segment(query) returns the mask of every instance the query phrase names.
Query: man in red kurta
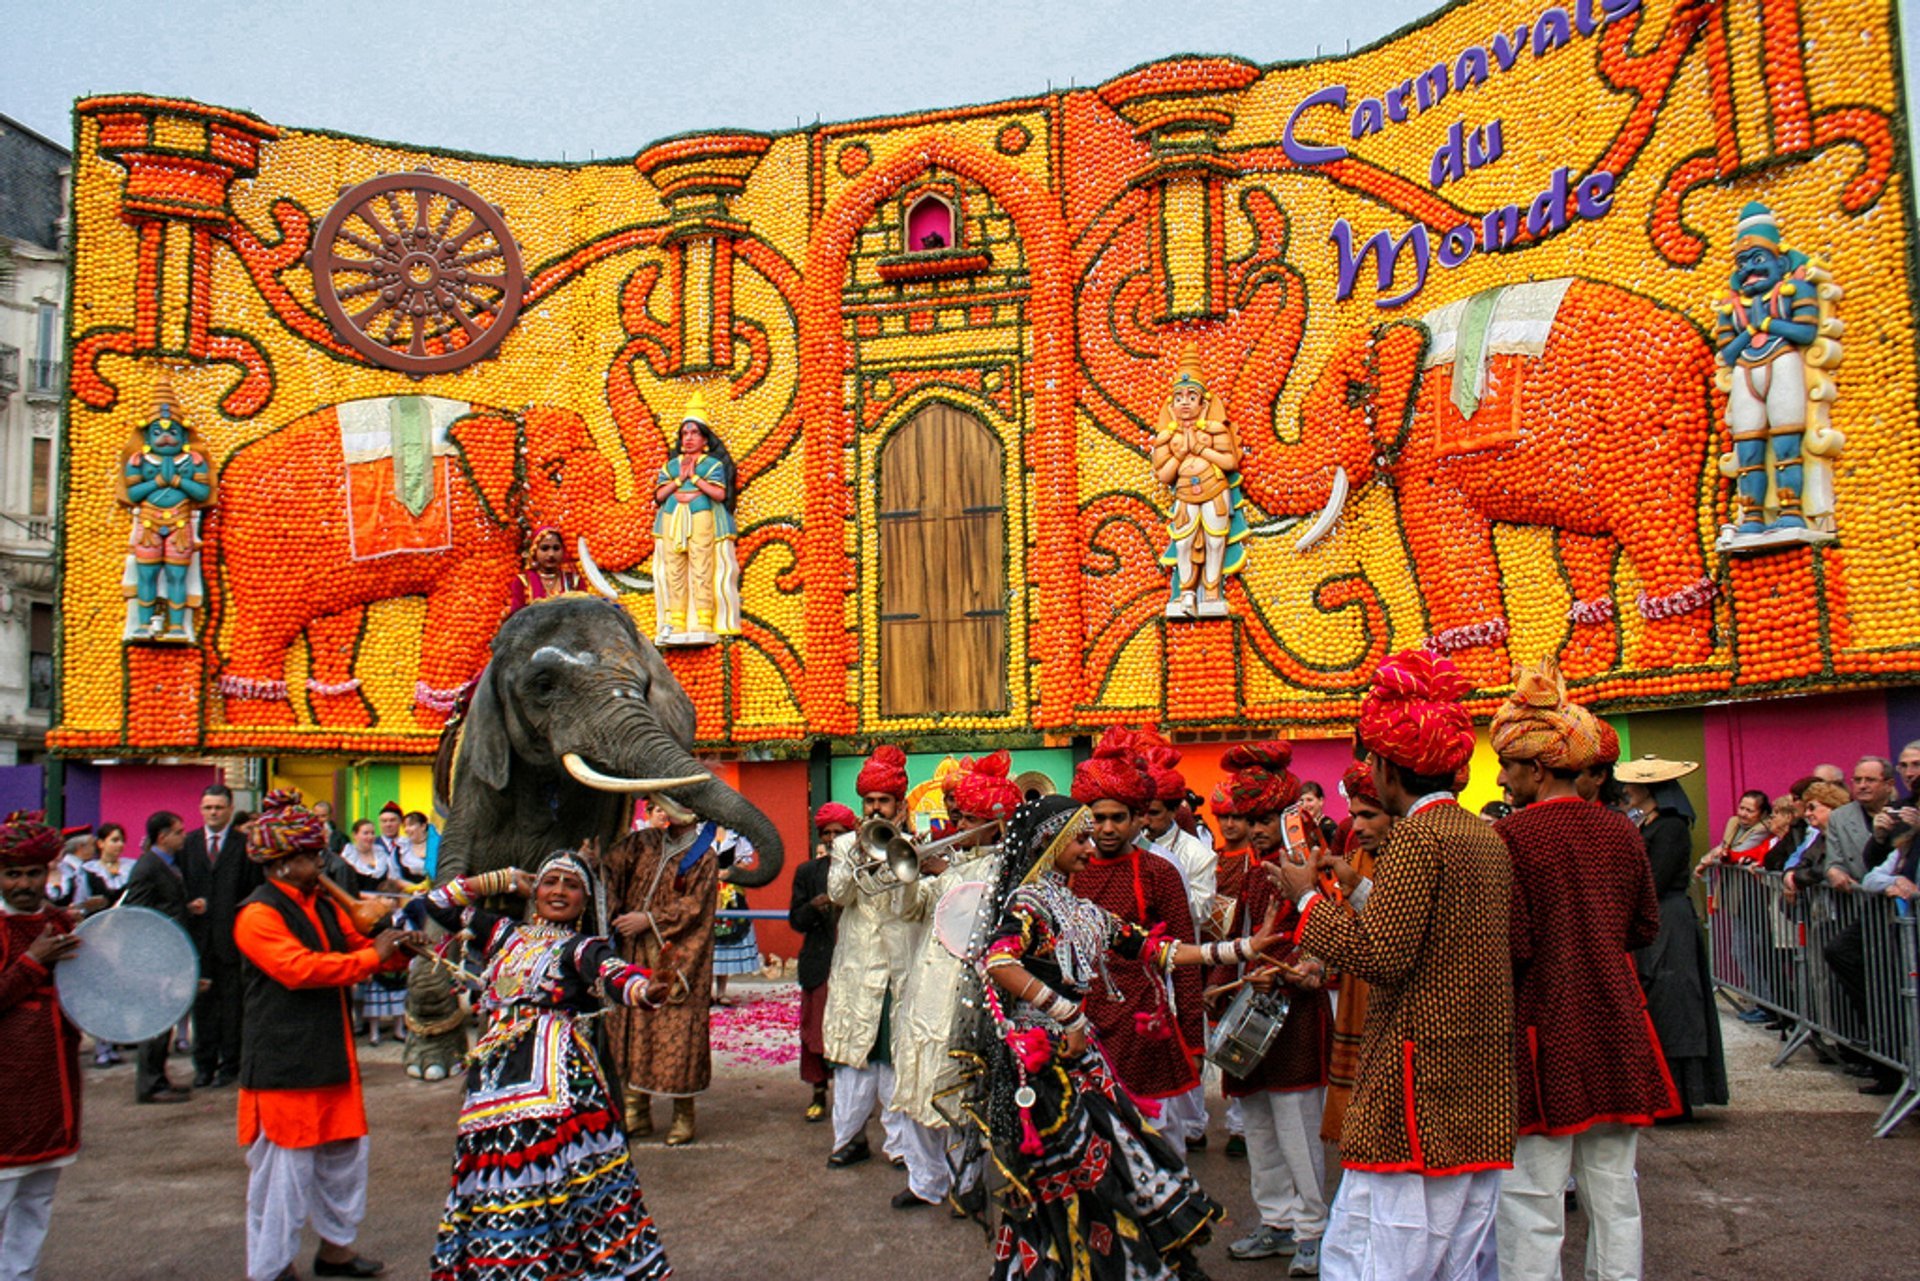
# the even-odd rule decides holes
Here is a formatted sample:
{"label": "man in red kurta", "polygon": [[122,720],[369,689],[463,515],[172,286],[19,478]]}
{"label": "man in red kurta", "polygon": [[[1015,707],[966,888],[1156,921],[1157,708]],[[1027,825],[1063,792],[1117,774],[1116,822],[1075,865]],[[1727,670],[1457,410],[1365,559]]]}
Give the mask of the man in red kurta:
{"label": "man in red kurta", "polygon": [[80,946],[67,913],[47,902],[45,890],[49,866],[62,852],[61,834],[41,822],[39,813],[15,812],[0,827],[0,1100],[0,1235],[0,1278],[32,1278],[47,1231],[53,1196],[61,1169],[73,1162],[80,1141],[80,1085],[77,1029],[63,1016],[53,981],[53,966]]}
{"label": "man in red kurta", "polygon": [[[1132,732],[1116,728],[1104,735],[1091,757],[1075,769],[1071,795],[1092,810],[1095,853],[1071,881],[1074,893],[1143,928],[1161,927],[1167,936],[1180,941],[1195,938],[1185,883],[1173,863],[1134,845],[1145,809],[1154,788],[1134,750]],[[1198,1082],[1197,1057],[1204,1047],[1199,967],[1183,967],[1175,971],[1171,1003],[1163,976],[1136,965],[1114,963],[1110,969],[1120,1000],[1098,991],[1089,995],[1086,1008],[1105,1056],[1124,1086],[1136,1099],[1161,1101],[1193,1089]]]}
{"label": "man in red kurta", "polygon": [[1631,955],[1658,935],[1659,918],[1650,865],[1637,830],[1624,816],[1578,795],[1577,778],[1604,750],[1595,717],[1567,701],[1560,675],[1550,660],[1518,674],[1513,695],[1494,715],[1490,737],[1501,762],[1500,780],[1520,809],[1496,825],[1512,856],[1514,869],[1511,944],[1514,963],[1517,1132],[1513,1168],[1503,1174],[1497,1234],[1502,1275],[1528,1277],[1557,1275],[1565,1224],[1563,1188],[1570,1169],[1576,1175],[1589,1216],[1586,1275],[1612,1281],[1641,1276],[1642,1238],[1635,1165],[1638,1130],[1681,1109],[1656,1042]]}
{"label": "man in red kurta", "polygon": [[292,1281],[302,1228],[310,1221],[322,1241],[314,1262],[315,1276],[371,1277],[384,1270],[384,1264],[360,1256],[351,1248],[366,1207],[367,1127],[350,1019],[348,990],[383,969],[403,969],[408,962],[402,944],[418,937],[387,929],[370,942],[318,887],[326,840],[324,825],[299,803],[298,792],[270,793],[247,848],[249,858],[264,865],[266,883],[246,900],[236,917],[235,941],[244,959],[245,1005],[238,1119],[239,1142],[248,1148],[247,1275],[251,1281]]}

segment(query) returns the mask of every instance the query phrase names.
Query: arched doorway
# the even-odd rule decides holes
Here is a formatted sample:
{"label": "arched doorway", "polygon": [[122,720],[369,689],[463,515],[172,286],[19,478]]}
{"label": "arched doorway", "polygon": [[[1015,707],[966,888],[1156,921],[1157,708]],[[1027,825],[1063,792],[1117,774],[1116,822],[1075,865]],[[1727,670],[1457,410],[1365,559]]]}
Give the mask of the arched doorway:
{"label": "arched doorway", "polygon": [[1007,705],[1006,557],[1003,454],[1000,440],[979,418],[950,405],[934,401],[919,410],[890,437],[880,454],[880,709],[888,717],[1005,712]]}

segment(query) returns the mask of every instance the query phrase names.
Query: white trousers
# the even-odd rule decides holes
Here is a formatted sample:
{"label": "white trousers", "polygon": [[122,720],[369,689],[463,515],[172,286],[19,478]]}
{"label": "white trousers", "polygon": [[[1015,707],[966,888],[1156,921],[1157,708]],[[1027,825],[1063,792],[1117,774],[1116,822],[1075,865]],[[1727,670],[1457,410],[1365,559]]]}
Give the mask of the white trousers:
{"label": "white trousers", "polygon": [[1253,1199],[1265,1226],[1291,1230],[1299,1241],[1319,1240],[1327,1230],[1328,1208],[1324,1190],[1324,1146],[1319,1135],[1325,1094],[1318,1088],[1286,1092],[1264,1091],[1241,1099]]}
{"label": "white trousers", "polygon": [[1498,1251],[1501,1276],[1509,1281],[1559,1281],[1565,1224],[1565,1190],[1569,1172],[1575,1175],[1589,1222],[1585,1262],[1587,1281],[1639,1281],[1642,1268],[1642,1225],[1635,1173],[1639,1128],[1608,1123],[1565,1137],[1523,1136],[1516,1141],[1513,1168],[1503,1173],[1498,1215]]}
{"label": "white trousers", "polygon": [[1239,1098],[1228,1098],[1226,1102],[1225,1115],[1225,1127],[1229,1136],[1244,1136],[1245,1132],[1244,1112]]}
{"label": "white trousers", "polygon": [[0,1179],[0,1281],[33,1281],[48,1228],[53,1196],[63,1166],[53,1166],[11,1178]]}
{"label": "white trousers", "polygon": [[1209,1121],[1204,1084],[1197,1084],[1194,1088],[1182,1094],[1161,1100],[1162,1112],[1157,1128],[1170,1140],[1179,1143],[1204,1137]]}
{"label": "white trousers", "polygon": [[1500,1191],[1500,1170],[1431,1178],[1415,1173],[1378,1173],[1347,1168],[1336,1194],[1322,1251],[1320,1276],[1325,1281],[1498,1281],[1495,1223]]}
{"label": "white trousers", "polygon": [[898,1131],[908,1176],[908,1186],[914,1195],[926,1201],[940,1201],[946,1196],[953,1182],[946,1156],[947,1130],[929,1127],[903,1114],[889,1111],[884,1119],[891,1126],[897,1116],[903,1122]]}
{"label": "white trousers", "polygon": [[834,1069],[832,1100],[833,1145],[836,1150],[864,1134],[866,1124],[876,1105],[882,1110],[883,1136],[882,1151],[889,1159],[907,1156],[904,1131],[911,1119],[890,1109],[896,1077],[890,1063],[870,1063],[862,1069],[839,1064]]}
{"label": "white trousers", "polygon": [[368,1166],[368,1140],[366,1136],[301,1148],[285,1148],[274,1144],[261,1134],[246,1154],[250,1171],[247,1200],[247,1275],[250,1281],[271,1281],[294,1261],[299,1251],[302,1229],[310,1222],[322,1241],[338,1246],[352,1245],[365,1212]]}

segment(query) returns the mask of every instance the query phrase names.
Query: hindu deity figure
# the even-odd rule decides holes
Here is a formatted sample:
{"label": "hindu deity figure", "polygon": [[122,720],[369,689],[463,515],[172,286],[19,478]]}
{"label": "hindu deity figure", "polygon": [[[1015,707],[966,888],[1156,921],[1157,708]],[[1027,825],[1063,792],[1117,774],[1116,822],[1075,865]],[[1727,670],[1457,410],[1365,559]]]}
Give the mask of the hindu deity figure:
{"label": "hindu deity figure", "polygon": [[214,502],[213,474],[207,456],[195,447],[191,431],[177,414],[171,391],[164,383],[157,396],[156,416],[135,433],[122,457],[119,500],[134,513],[123,587],[130,601],[124,638],[192,643],[195,638],[190,613],[201,605],[203,590],[197,538],[197,513]]}
{"label": "hindu deity figure", "polygon": [[1795,542],[1821,543],[1834,538],[1832,462],[1844,445],[1844,436],[1830,426],[1828,416],[1835,389],[1830,370],[1840,363],[1842,324],[1833,311],[1842,291],[1824,268],[1785,246],[1771,210],[1754,201],[1743,208],[1736,229],[1731,291],[1716,308],[1717,383],[1729,396],[1726,416],[1734,451],[1721,459],[1721,471],[1735,480],[1735,514],[1721,534],[1717,547],[1733,553]]}
{"label": "hindu deity figure", "polygon": [[1244,564],[1246,529],[1239,472],[1243,452],[1218,398],[1208,393],[1199,368],[1197,348],[1189,343],[1183,350],[1168,401],[1163,407],[1152,443],[1151,459],[1157,479],[1171,488],[1173,499],[1169,546],[1159,561],[1170,569],[1170,591],[1165,613],[1168,618],[1223,617],[1229,613],[1224,593],[1225,576],[1238,573]]}
{"label": "hindu deity figure", "polygon": [[737,529],[734,514],[738,473],[731,455],[708,421],[703,396],[697,390],[688,402],[680,427],[678,452],[669,457],[656,478],[655,549],[653,563],[656,609],[656,644],[691,645],[715,643],[720,637],[739,634],[741,614],[739,567],[735,548]]}

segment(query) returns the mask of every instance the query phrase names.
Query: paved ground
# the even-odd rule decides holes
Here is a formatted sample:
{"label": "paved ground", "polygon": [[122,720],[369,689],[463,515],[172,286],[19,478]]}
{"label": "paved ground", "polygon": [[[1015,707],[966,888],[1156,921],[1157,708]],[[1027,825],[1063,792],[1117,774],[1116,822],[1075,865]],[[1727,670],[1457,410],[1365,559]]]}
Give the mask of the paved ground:
{"label": "paved ground", "polygon": [[[1640,1162],[1650,1278],[1847,1278],[1899,1276],[1920,1250],[1920,1221],[1912,1212],[1920,1133],[1913,1125],[1884,1141],[1869,1135],[1879,1100],[1860,1099],[1851,1081],[1804,1059],[1771,1072],[1772,1035],[1725,1021],[1736,1105],[1690,1127],[1662,1128],[1643,1140]],[[886,1202],[904,1179],[879,1161],[847,1171],[826,1170],[827,1127],[800,1122],[806,1092],[791,1069],[748,1057],[724,1065],[702,1108],[702,1140],[690,1148],[667,1150],[655,1139],[638,1144],[640,1172],[678,1274],[687,1281],[893,1280],[984,1276],[989,1257],[981,1231],[936,1211],[896,1212]],[[203,1092],[183,1106],[133,1106],[130,1066],[88,1072],[86,1148],[60,1181],[42,1281],[193,1281],[243,1275],[245,1166],[235,1142],[232,1091]],[[370,1209],[360,1245],[388,1262],[395,1281],[423,1278],[450,1158],[458,1085],[409,1082],[391,1045],[363,1053],[373,1137]],[[1202,1258],[1221,1281],[1285,1275],[1275,1263],[1235,1264],[1225,1257],[1224,1242],[1247,1228],[1250,1203],[1244,1164],[1223,1157],[1217,1119],[1213,1142],[1193,1162],[1204,1186],[1227,1205],[1232,1219]],[[1569,1275],[1577,1278],[1584,1223],[1570,1218]]]}

